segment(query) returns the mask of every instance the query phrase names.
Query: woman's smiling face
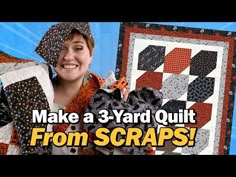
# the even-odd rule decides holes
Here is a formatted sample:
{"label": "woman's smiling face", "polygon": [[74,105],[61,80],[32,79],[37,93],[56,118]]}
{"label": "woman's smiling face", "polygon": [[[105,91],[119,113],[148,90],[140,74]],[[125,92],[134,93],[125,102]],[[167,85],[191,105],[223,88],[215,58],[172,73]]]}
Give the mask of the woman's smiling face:
{"label": "woman's smiling face", "polygon": [[58,60],[57,63],[57,67],[56,65],[55,70],[60,78],[66,81],[76,81],[84,77],[85,73],[87,72],[93,56],[91,55],[86,41],[82,34],[76,33],[74,33],[72,37],[64,42],[63,47]]}

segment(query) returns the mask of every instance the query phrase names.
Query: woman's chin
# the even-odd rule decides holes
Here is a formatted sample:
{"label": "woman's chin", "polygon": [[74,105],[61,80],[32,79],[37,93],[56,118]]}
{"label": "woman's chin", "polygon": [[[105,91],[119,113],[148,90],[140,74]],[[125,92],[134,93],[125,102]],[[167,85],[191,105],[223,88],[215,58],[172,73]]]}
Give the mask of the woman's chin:
{"label": "woman's chin", "polygon": [[75,82],[79,80],[79,78],[77,77],[68,77],[63,79],[66,81],[69,82]]}

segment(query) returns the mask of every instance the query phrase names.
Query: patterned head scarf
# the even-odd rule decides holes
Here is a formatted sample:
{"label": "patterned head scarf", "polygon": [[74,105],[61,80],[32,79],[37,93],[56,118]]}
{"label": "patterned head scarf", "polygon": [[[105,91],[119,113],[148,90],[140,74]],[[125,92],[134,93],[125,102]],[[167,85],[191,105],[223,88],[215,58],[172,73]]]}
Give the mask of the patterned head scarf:
{"label": "patterned head scarf", "polygon": [[56,66],[57,61],[59,56],[62,49],[63,43],[64,43],[67,36],[75,29],[79,31],[82,34],[88,37],[89,38],[93,39],[93,38],[90,27],[88,22],[61,22],[57,24],[52,26],[45,34],[36,48],[35,51],[50,64],[54,66]]}

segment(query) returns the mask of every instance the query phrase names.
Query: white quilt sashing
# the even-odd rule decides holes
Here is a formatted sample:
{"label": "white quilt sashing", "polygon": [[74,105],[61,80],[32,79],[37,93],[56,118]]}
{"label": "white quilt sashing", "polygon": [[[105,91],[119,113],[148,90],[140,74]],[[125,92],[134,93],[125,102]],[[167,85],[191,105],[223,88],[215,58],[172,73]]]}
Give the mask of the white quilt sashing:
{"label": "white quilt sashing", "polygon": [[[8,70],[5,69],[4,72],[0,72],[0,80],[2,84],[1,88],[1,92],[7,101],[9,111],[7,112],[12,120],[14,120],[3,126],[0,125],[0,154],[30,154],[37,153],[42,150],[43,150],[41,142],[38,142],[36,146],[32,147],[29,145],[31,137],[32,128],[37,127],[43,128],[47,126],[46,124],[40,124],[32,123],[32,110],[52,110],[53,106],[54,95],[53,88],[49,75],[49,68],[47,64],[45,64],[34,62],[30,62],[26,64],[14,63],[0,63],[0,68],[8,67]],[[1,106],[0,107],[0,114],[4,115],[4,109],[1,110]],[[0,105],[4,103],[1,103],[1,96],[0,98]],[[18,137],[19,142],[16,141]],[[17,67],[12,67],[15,65]]]}

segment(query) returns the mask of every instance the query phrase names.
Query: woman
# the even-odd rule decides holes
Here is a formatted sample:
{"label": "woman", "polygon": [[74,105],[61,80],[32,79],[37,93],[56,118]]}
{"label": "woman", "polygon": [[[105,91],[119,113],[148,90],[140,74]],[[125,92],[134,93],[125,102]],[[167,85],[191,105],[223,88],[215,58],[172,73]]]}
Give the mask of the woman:
{"label": "woman", "polygon": [[[54,85],[54,101],[57,109],[63,109],[67,112],[76,112],[82,117],[84,112],[96,90],[102,87],[106,80],[93,73],[88,71],[93,58],[94,50],[94,40],[90,28],[89,23],[82,22],[74,23],[66,22],[64,23],[59,23],[53,26],[45,35],[36,49],[36,52],[44,58],[49,64],[54,65],[57,76],[53,81]],[[62,147],[57,147],[53,146],[52,150],[52,154],[95,154],[95,152],[90,148]],[[61,124],[53,126],[53,131],[58,132],[58,131],[63,132],[84,131],[83,124],[81,121],[78,125],[73,125]],[[125,100],[126,100],[129,93],[127,89],[123,87],[122,92]],[[58,44],[55,48],[54,44]],[[51,54],[55,54],[55,56],[49,55]]]}

